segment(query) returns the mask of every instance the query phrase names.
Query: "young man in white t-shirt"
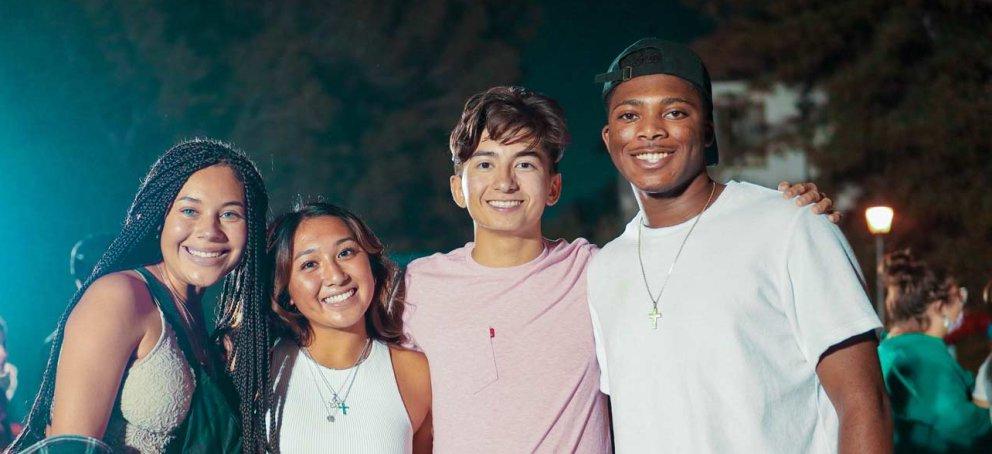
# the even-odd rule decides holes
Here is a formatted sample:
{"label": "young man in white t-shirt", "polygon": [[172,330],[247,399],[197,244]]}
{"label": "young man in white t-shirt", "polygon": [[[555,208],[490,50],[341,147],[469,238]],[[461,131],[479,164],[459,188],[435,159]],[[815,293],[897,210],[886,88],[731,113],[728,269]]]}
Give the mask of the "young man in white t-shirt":
{"label": "young man in white t-shirt", "polygon": [[840,230],[825,219],[784,200],[778,192],[745,183],[716,184],[707,173],[706,166],[717,162],[709,75],[699,58],[685,46],[649,38],[634,43],[616,58],[606,74],[599,76],[609,119],[601,134],[615,166],[633,188],[641,209],[620,237],[607,244],[589,265],[588,291],[602,375],[601,388],[611,396],[616,452],[768,453],[891,452],[891,423],[877,356],[874,330],[881,326],[866,296],[855,257]]}

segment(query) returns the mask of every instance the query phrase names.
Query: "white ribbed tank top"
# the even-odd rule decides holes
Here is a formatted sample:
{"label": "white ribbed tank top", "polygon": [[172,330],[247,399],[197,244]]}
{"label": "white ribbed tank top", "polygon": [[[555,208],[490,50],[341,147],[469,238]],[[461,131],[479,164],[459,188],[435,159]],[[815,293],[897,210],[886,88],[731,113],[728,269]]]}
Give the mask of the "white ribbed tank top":
{"label": "white ribbed tank top", "polygon": [[287,454],[339,452],[396,454],[412,452],[412,426],[396,382],[389,349],[386,344],[374,340],[369,356],[358,366],[352,386],[346,400],[347,414],[331,409],[335,422],[327,421],[329,403],[321,403],[321,392],[327,401],[332,395],[319,373],[335,388],[342,387],[352,370],[337,370],[324,367],[312,361],[295,342],[282,339],[274,347],[272,364],[274,405],[267,416],[267,428],[274,412],[279,434],[280,451]]}

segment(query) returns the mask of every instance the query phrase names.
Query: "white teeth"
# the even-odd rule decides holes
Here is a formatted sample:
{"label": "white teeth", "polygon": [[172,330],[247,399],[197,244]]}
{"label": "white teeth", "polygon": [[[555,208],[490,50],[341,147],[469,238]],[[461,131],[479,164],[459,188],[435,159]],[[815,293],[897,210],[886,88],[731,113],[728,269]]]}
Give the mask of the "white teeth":
{"label": "white teeth", "polygon": [[356,293],[357,289],[351,289],[351,290],[335,295],[327,297],[321,300],[323,302],[327,304],[331,304],[341,302],[345,300],[350,297]]}
{"label": "white teeth", "polygon": [[187,247],[187,251],[192,255],[196,257],[207,258],[214,258],[219,257],[224,253],[220,252],[210,252],[202,251],[194,249]]}
{"label": "white teeth", "polygon": [[662,159],[671,155],[671,152],[659,152],[657,153],[650,153],[638,154],[634,158],[651,163],[657,163]]}
{"label": "white teeth", "polygon": [[523,202],[518,200],[514,201],[492,200],[487,202],[492,206],[498,208],[510,208],[518,206]]}

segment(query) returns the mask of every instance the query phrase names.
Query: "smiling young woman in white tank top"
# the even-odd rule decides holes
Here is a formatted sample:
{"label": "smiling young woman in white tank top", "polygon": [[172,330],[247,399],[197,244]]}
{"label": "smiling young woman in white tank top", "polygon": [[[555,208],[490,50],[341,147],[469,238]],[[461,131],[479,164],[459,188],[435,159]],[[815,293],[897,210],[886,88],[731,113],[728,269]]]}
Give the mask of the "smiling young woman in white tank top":
{"label": "smiling young woman in white tank top", "polygon": [[402,340],[402,298],[392,297],[398,275],[393,264],[384,256],[381,242],[361,220],[344,209],[325,203],[311,203],[277,218],[269,228],[267,249],[274,276],[272,308],[283,330],[273,350],[271,369],[273,401],[266,419],[271,445],[283,453],[316,452],[406,453],[431,451],[430,380],[426,357],[421,353],[398,347]]}

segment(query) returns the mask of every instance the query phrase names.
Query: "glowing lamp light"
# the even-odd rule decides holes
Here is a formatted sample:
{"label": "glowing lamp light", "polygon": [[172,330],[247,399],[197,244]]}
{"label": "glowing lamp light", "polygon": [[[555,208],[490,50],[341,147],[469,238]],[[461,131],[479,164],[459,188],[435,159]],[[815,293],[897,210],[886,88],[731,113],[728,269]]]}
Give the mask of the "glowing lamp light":
{"label": "glowing lamp light", "polygon": [[865,213],[870,233],[877,235],[890,233],[892,222],[894,216],[894,212],[892,208],[885,206],[875,206],[867,209]]}

